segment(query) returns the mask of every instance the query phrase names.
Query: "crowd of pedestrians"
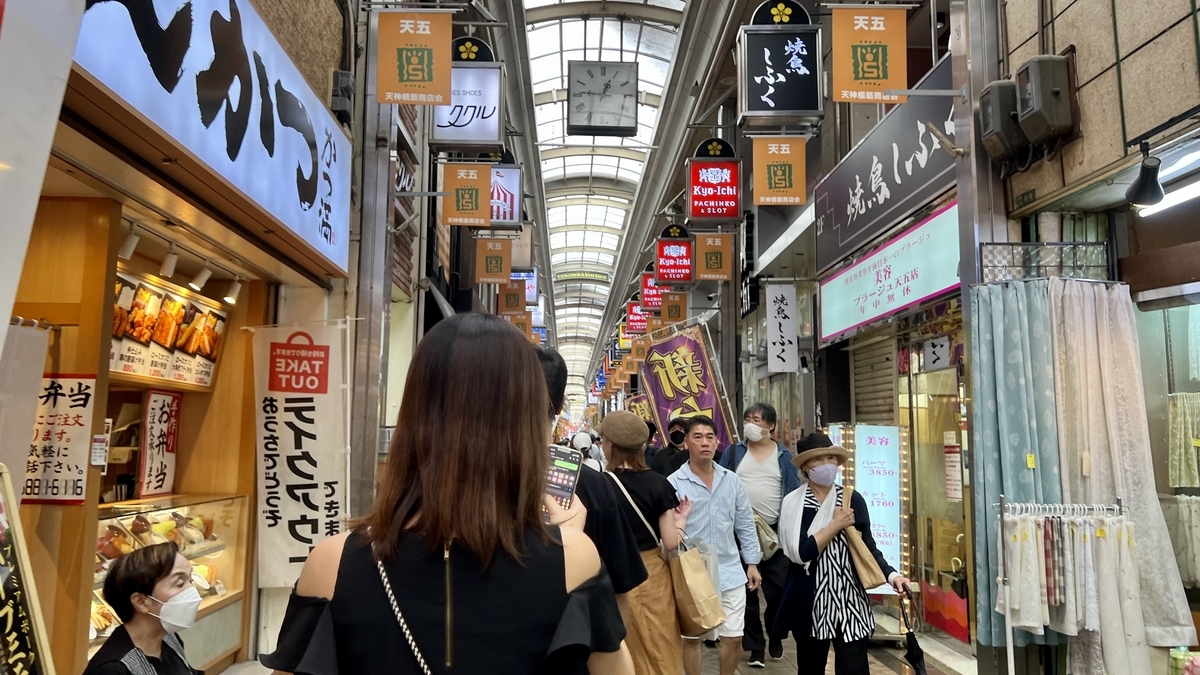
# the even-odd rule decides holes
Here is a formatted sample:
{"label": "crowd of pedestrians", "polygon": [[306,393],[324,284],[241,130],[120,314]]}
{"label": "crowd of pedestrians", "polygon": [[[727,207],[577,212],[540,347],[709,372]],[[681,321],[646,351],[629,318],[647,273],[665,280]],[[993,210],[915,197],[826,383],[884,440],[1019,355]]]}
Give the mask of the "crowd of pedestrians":
{"label": "crowd of pedestrians", "polygon": [[[836,484],[847,452],[819,433],[800,441],[797,455],[773,437],[777,412],[766,403],[749,406],[742,421],[745,440],[721,449],[714,420],[701,415],[669,421],[662,449],[650,445],[656,430],[630,411],[609,413],[598,428],[563,440],[585,459],[567,507],[546,495],[552,431],[565,402],[567,366],[557,352],[533,348],[510,323],[492,315],[468,313],[442,321],[424,336],[413,357],[394,434],[371,514],[313,548],[291,596],[274,651],[260,660],[281,674],[330,675],[357,673],[527,675],[531,674],[700,675],[705,652],[718,658],[720,675],[732,675],[747,654],[750,668],[781,657],[790,634],[798,648],[798,675],[822,675],[832,646],[838,675],[868,675],[866,641],[875,628],[868,598],[851,554],[852,545],[864,545],[898,591],[907,584],[875,548],[864,498]],[[174,546],[166,543],[120,558],[108,577],[104,593],[125,623],[90,663],[87,675],[191,675],[178,632],[192,624],[196,603]],[[695,558],[685,586],[697,582],[718,620],[686,632],[680,593],[682,560]]]}

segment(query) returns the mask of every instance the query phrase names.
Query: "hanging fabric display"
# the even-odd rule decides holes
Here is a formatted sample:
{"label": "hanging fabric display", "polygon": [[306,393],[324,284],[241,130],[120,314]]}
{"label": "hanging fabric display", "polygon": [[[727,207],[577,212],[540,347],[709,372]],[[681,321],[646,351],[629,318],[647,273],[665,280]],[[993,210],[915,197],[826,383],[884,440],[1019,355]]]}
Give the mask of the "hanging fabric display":
{"label": "hanging fabric display", "polygon": [[[975,287],[972,291],[973,373],[974,419],[972,425],[979,481],[975,488],[975,522],[988,531],[977,539],[976,572],[978,580],[998,578],[997,514],[989,506],[1000,501],[1001,493],[1018,502],[1055,503],[1062,501],[1058,456],[1047,287],[1045,280]],[[977,595],[978,641],[986,646],[1005,645],[1003,617],[992,610],[997,604],[993,584],[980,584]],[[1017,645],[1028,644],[1029,634],[1018,634]],[[1057,636],[1035,641],[1057,643]]]}
{"label": "hanging fabric display", "polygon": [[1131,543],[1142,565],[1137,566],[1147,643],[1162,647],[1196,644],[1197,637],[1183,589],[1156,490],[1134,308],[1127,285],[1112,285],[1054,278],[1047,281],[1053,337],[1055,395],[1057,399],[1063,501],[1108,504],[1122,499],[1137,535]]}
{"label": "hanging fabric display", "polygon": [[1200,452],[1200,393],[1174,393],[1169,395],[1169,485],[1174,488],[1185,487],[1200,487],[1200,464],[1198,464],[1198,452]]}
{"label": "hanging fabric display", "polygon": [[1174,544],[1174,552],[1183,585],[1188,588],[1200,588],[1200,497],[1180,495],[1159,495],[1160,501],[1171,540]]}
{"label": "hanging fabric display", "polygon": [[[987,532],[977,539],[976,568],[978,579],[996,579],[1003,570],[1010,578],[1010,587],[981,583],[977,599],[979,643],[994,646],[1006,645],[1005,620],[1016,630],[1011,643],[1057,643],[1069,637],[1072,672],[1148,673],[1148,647],[1196,643],[1196,638],[1155,487],[1132,301],[1127,286],[1072,280],[1051,279],[984,285],[972,289],[974,432],[979,481],[976,487],[976,520]],[[994,506],[1004,498],[1032,505],[1059,505],[1067,511],[1015,512],[998,519]],[[1072,503],[1124,504],[1108,513],[1080,517]],[[1186,417],[1173,414],[1173,426]],[[1173,412],[1184,404],[1172,401]]]}

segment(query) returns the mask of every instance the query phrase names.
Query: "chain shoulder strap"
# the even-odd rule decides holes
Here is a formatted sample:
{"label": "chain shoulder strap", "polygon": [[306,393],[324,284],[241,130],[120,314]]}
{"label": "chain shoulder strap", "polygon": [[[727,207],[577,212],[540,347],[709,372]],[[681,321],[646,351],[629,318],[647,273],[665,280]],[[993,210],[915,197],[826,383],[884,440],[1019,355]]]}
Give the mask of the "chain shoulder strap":
{"label": "chain shoulder strap", "polygon": [[419,649],[395,598],[390,582],[382,562],[377,561],[377,568],[386,594],[397,621],[423,675],[432,675],[432,672]]}

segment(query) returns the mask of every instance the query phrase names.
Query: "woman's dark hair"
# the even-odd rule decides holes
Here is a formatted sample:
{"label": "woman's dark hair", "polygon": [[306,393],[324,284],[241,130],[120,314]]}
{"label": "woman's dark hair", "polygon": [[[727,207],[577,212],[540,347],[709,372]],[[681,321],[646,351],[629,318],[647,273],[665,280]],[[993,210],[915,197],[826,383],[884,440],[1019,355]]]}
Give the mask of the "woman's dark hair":
{"label": "woman's dark hair", "polygon": [[112,564],[104,581],[103,590],[104,599],[111,607],[122,622],[129,622],[135,615],[131,597],[138,593],[151,597],[158,582],[169,576],[174,568],[179,550],[175,543],[168,542],[135,550],[116,559]]}
{"label": "woman's dark hair", "polygon": [[648,470],[648,466],[645,461],[645,451],[628,448],[612,443],[612,457],[609,458],[609,465],[614,467],[625,466],[637,471]]}
{"label": "woman's dark hair", "polygon": [[523,530],[531,528],[548,541],[549,533],[542,520],[542,504],[547,462],[549,396],[537,354],[520,331],[496,315],[463,313],[439,322],[418,344],[411,363],[394,434],[372,512],[355,526],[366,526],[377,560],[394,560],[399,536],[405,528],[420,533],[430,553],[451,540],[488,563],[498,548],[517,559],[523,552]]}

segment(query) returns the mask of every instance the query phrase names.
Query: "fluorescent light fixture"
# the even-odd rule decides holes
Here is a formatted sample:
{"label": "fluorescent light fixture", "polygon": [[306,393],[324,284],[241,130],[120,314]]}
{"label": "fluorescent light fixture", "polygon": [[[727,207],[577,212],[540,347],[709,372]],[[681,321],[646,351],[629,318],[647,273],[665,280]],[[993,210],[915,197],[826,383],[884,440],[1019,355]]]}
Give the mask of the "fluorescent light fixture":
{"label": "fluorescent light fixture", "polygon": [[1163,180],[1190,167],[1200,161],[1200,149],[1190,153],[1181,158],[1167,168],[1162,170],[1160,174],[1160,180]]}
{"label": "fluorescent light fixture", "polygon": [[240,282],[240,277],[235,277],[235,279],[231,284],[224,298],[225,302],[231,305],[235,305],[242,286]]}
{"label": "fluorescent light fixture", "polygon": [[189,282],[189,286],[194,290],[198,292],[201,290],[211,276],[212,272],[208,265],[208,261],[205,261],[205,264],[202,270]]}
{"label": "fluorescent light fixture", "polygon": [[1200,197],[1200,179],[1187,185],[1166,194],[1164,198],[1158,203],[1138,210],[1139,216],[1146,217],[1168,209],[1190,200]]}
{"label": "fluorescent light fixture", "polygon": [[123,260],[129,260],[133,254],[140,240],[139,236],[135,234],[135,226],[131,223],[129,232],[122,243],[118,252],[118,257]]}
{"label": "fluorescent light fixture", "polygon": [[162,263],[160,267],[159,276],[163,278],[171,278],[174,274],[178,260],[178,256],[175,252],[176,248],[174,243],[171,243]]}

